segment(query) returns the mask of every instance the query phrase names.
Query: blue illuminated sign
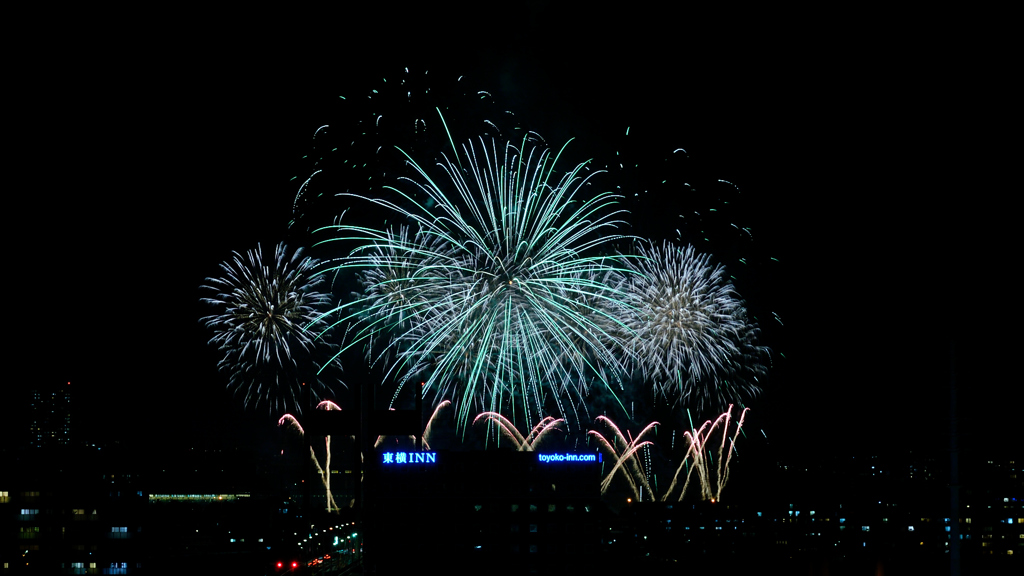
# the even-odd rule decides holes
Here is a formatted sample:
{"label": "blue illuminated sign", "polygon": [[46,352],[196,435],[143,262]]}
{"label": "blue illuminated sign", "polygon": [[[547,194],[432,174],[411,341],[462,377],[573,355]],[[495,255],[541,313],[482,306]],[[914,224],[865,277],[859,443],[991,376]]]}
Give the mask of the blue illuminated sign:
{"label": "blue illuminated sign", "polygon": [[382,463],[386,465],[428,464],[436,464],[436,452],[384,452],[382,455]]}
{"label": "blue illuminated sign", "polygon": [[602,457],[601,453],[586,453],[582,454],[564,453],[537,453],[538,461],[543,463],[556,462],[579,463],[597,463],[602,462]]}

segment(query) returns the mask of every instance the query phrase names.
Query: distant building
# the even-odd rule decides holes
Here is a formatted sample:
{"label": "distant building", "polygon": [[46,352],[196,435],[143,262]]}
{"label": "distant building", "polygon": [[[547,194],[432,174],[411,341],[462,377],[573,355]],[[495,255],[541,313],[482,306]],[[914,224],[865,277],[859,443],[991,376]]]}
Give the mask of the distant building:
{"label": "distant building", "polygon": [[368,490],[367,558],[379,573],[409,573],[426,565],[439,566],[454,573],[467,573],[482,569],[489,573],[558,573],[595,568],[594,559],[600,547],[599,527],[607,523],[606,510],[600,499],[601,460],[599,454],[545,454],[503,451],[418,453],[386,451],[376,454],[367,471],[373,481]]}
{"label": "distant building", "polygon": [[72,423],[71,388],[71,382],[61,385],[32,387],[29,405],[29,445],[36,448],[56,446],[66,446],[70,444],[72,438],[71,427]]}
{"label": "distant building", "polygon": [[138,482],[138,475],[130,469],[132,455],[86,447],[40,449],[27,449],[4,453],[4,466],[0,468],[0,568],[3,574],[133,574],[141,572],[144,548],[141,543],[146,500]]}

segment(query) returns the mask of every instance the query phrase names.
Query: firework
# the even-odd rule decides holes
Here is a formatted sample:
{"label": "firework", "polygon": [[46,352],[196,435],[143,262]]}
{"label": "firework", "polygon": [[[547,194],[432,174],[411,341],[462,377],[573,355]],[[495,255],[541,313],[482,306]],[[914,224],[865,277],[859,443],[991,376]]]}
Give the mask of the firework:
{"label": "firework", "polygon": [[534,451],[540,440],[553,430],[560,430],[559,425],[564,423],[564,419],[556,419],[550,416],[543,418],[531,431],[528,435],[523,436],[510,420],[495,412],[485,412],[480,414],[473,420],[473,424],[480,422],[492,423],[498,428],[499,438],[503,436],[511,441],[517,451]]}
{"label": "firework", "polygon": [[[303,171],[292,178],[297,189],[292,205],[292,219],[288,226],[293,232],[304,233],[329,224],[329,218],[346,207],[347,199],[336,197],[337,192],[356,192],[377,197],[391,197],[391,192],[383,188],[390,174],[402,172],[405,162],[400,155],[388,153],[398,147],[414,155],[427,151],[431,154],[449,147],[448,124],[459,133],[468,130],[475,134],[500,135],[498,124],[512,131],[517,125],[515,114],[500,106],[488,92],[476,89],[474,79],[440,71],[406,67],[382,70],[382,76],[352,82],[353,86],[366,86],[365,90],[333,97],[324,118],[331,121],[313,130],[309,151],[302,158]],[[459,111],[442,120],[437,113],[437,109]]]}
{"label": "firework", "polygon": [[422,440],[424,450],[432,450],[429,443],[432,436],[431,435],[433,424],[440,412],[444,409],[450,406],[451,402],[446,400],[438,404],[428,421],[424,429]]}
{"label": "firework", "polygon": [[616,274],[615,287],[625,295],[628,311],[620,316],[629,330],[625,338],[635,372],[643,379],[654,383],[657,394],[702,406],[706,403],[718,407],[756,394],[758,377],[765,373],[764,359],[768,349],[757,345],[758,326],[748,319],[746,309],[721,265],[711,265],[709,255],[699,253],[691,246],[681,248],[666,242],[660,247],[639,247],[637,258],[625,261],[634,274]]}
{"label": "firework", "polygon": [[646,434],[654,430],[659,422],[653,422],[644,427],[635,439],[629,440],[622,433],[619,427],[611,420],[604,416],[598,416],[597,422],[602,423],[613,432],[612,441],[608,441],[605,436],[595,430],[588,431],[588,435],[594,437],[598,442],[599,447],[607,453],[610,460],[615,463],[612,468],[602,481],[600,493],[605,494],[609,488],[612,481],[620,471],[627,481],[637,501],[642,501],[644,488],[653,502],[654,494],[648,481],[648,476],[635,456],[640,450],[653,444],[651,441],[640,441]]}
{"label": "firework", "polygon": [[362,326],[349,346],[376,340],[386,342],[386,352],[377,352],[374,359],[386,362],[388,376],[402,385],[414,377],[424,380],[424,390],[451,399],[457,408],[457,421],[465,428],[474,406],[532,423],[538,420],[549,397],[564,416],[584,397],[593,378],[612,388],[606,369],[620,367],[621,347],[606,327],[617,322],[606,306],[593,306],[593,301],[616,300],[616,293],[601,280],[617,270],[620,256],[603,257],[593,253],[622,236],[608,233],[618,224],[614,194],[604,192],[585,200],[581,189],[593,175],[584,175],[585,162],[561,176],[554,171],[557,155],[524,139],[520,147],[481,139],[479,148],[470,143],[462,147],[463,154],[439,164],[447,179],[436,180],[407,156],[418,177],[404,180],[412,191],[389,189],[403,198],[401,205],[391,200],[352,195],[389,210],[412,227],[408,230],[378,229],[342,224],[333,227],[341,238],[357,240],[358,246],[330,269],[363,269],[364,295],[336,309],[338,323],[357,319]]}
{"label": "firework", "polygon": [[[678,499],[682,501],[688,490],[692,477],[695,471],[701,487],[701,500],[720,501],[722,491],[727,483],[729,476],[729,467],[735,448],[735,443],[743,425],[748,408],[743,409],[731,440],[728,436],[733,407],[731,404],[727,410],[717,417],[714,421],[708,420],[699,428],[684,432],[684,436],[689,442],[689,448],[678,468],[668,489],[662,497],[662,501],[666,501],[673,492],[683,469],[687,470],[686,477]],[[712,452],[708,447],[708,442],[715,431],[720,431],[722,436],[717,453],[717,465],[714,469]],[[727,440],[729,444],[728,454],[724,452]]]}
{"label": "firework", "polygon": [[[432,450],[430,443],[433,437],[432,432],[433,426],[440,413],[451,405],[451,401],[445,400],[437,405],[427,422],[421,437],[422,443],[422,450]],[[389,438],[393,439],[396,444],[399,444],[399,437],[395,436],[379,435],[374,444],[374,448],[378,448]],[[410,435],[405,437],[415,445],[416,440],[415,436]]]}
{"label": "firework", "polygon": [[260,246],[243,254],[235,252],[232,259],[221,263],[221,277],[207,279],[201,289],[214,295],[200,299],[215,309],[215,313],[200,320],[215,332],[209,343],[218,347],[223,356],[217,367],[229,374],[229,388],[243,395],[245,406],[267,404],[271,411],[301,410],[300,389],[304,383],[310,385],[313,397],[317,398],[330,389],[316,374],[323,366],[315,364],[318,352],[329,349],[331,345],[316,337],[324,328],[320,316],[331,304],[331,296],[318,290],[321,279],[312,273],[317,261],[303,256],[301,248],[289,254],[285,244],[277,244],[272,261],[265,261]]}
{"label": "firework", "polygon": [[[325,440],[325,460],[322,468],[312,445],[309,446],[311,461],[316,468],[318,476],[324,486],[328,512],[340,510],[332,494],[331,485],[331,435],[326,435]],[[292,414],[286,414],[278,420],[278,425],[296,431],[300,437],[305,437],[305,431],[297,419]],[[330,400],[324,400],[317,405],[316,409],[329,410],[341,410],[340,406]]]}

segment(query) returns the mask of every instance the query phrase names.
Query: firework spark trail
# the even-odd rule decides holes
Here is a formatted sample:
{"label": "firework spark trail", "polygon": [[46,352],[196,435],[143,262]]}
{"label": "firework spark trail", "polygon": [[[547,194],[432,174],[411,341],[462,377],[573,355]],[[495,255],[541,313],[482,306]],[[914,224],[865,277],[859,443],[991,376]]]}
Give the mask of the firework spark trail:
{"label": "firework spark trail", "polygon": [[[609,457],[614,459],[615,463],[615,470],[617,470],[621,459],[617,450],[608,442],[606,438],[597,431],[591,430],[587,435],[595,437],[598,442],[599,447],[604,448]],[[623,475],[626,479],[634,496],[639,500],[639,491],[632,474],[623,468]],[[602,486],[605,486],[605,481],[612,476],[608,475],[602,482]],[[603,489],[602,495],[605,493]]]}
{"label": "firework spark trail", "polygon": [[[364,274],[368,285],[364,296],[335,309],[336,324],[367,317],[361,310],[371,311],[350,347],[377,338],[386,339],[397,358],[389,362],[386,377],[396,377],[400,386],[416,375],[425,374],[425,390],[433,390],[436,397],[450,396],[457,408],[457,421],[465,430],[474,404],[496,412],[507,407],[531,424],[543,411],[546,390],[564,417],[567,412],[563,396],[574,402],[584,397],[595,376],[614,394],[611,381],[602,376],[606,367],[620,367],[621,348],[605,327],[618,322],[607,307],[595,307],[587,302],[616,300],[617,293],[600,280],[615,270],[622,258],[585,255],[623,236],[605,233],[622,222],[614,218],[622,211],[609,211],[618,196],[604,192],[584,201],[578,198],[592,175],[583,176],[584,163],[557,178],[551,153],[524,140],[522,147],[483,141],[479,150],[471,143],[452,159],[439,164],[451,182],[443,187],[406,154],[420,180],[409,179],[426,201],[392,187],[411,207],[405,208],[385,199],[343,193],[386,208],[414,226],[415,232],[395,232],[342,224],[332,227],[340,237],[361,244],[328,269],[388,270],[388,274]],[[402,298],[397,304],[389,284],[401,286]]]}
{"label": "firework spark trail", "polygon": [[[636,438],[628,441],[619,428],[612,420],[602,415],[595,419],[599,422],[603,422],[612,429],[615,435],[615,445],[621,446],[617,449],[624,452],[629,450],[645,434],[659,424],[657,422],[653,422],[645,427]],[[647,483],[647,475],[644,473],[640,464],[635,458],[629,463],[632,467],[631,473],[642,479],[642,483],[647,487],[649,493],[653,495],[653,491],[650,491],[650,487]]]}
{"label": "firework spark trail", "polygon": [[636,374],[648,381],[654,382],[657,394],[683,402],[694,401],[699,408],[706,404],[717,406],[756,395],[759,391],[757,378],[766,372],[763,359],[769,351],[756,343],[759,329],[748,317],[744,302],[739,297],[721,265],[711,265],[709,254],[700,254],[691,246],[681,248],[666,242],[659,246],[637,245],[638,257],[623,260],[632,274],[612,273],[610,284],[625,295],[624,301],[629,307],[621,316],[629,331],[623,334]]}
{"label": "firework spark trail", "polygon": [[552,430],[562,430],[557,426],[564,423],[564,419],[556,419],[550,416],[544,418],[525,436],[514,426],[512,422],[497,412],[483,412],[473,419],[473,425],[482,420],[494,423],[498,428],[513,444],[517,451],[534,451],[541,440]]}
{"label": "firework spark trail", "polygon": [[278,426],[289,426],[296,430],[300,436],[304,436],[305,434],[304,430],[298,421],[292,414],[286,414],[281,417],[278,423]]}
{"label": "firework spark trail", "polygon": [[[321,472],[329,500],[333,501],[331,494],[330,480],[331,448],[331,435],[325,435],[325,446],[326,452],[324,470]],[[340,406],[329,400],[322,400],[316,407],[316,409],[329,411],[334,410],[341,410]]]}
{"label": "firework spark trail", "polygon": [[[601,489],[602,494],[606,492],[616,472],[627,462],[631,461],[635,464],[635,453],[643,447],[654,444],[650,441],[645,441],[631,447],[618,458],[612,469],[602,482]],[[636,475],[640,478],[642,487],[646,487],[653,500],[653,494],[644,474],[642,472]],[[635,492],[638,502],[642,497],[642,492]],[[635,481],[633,484],[635,491],[636,487]]]}
{"label": "firework spark trail", "polygon": [[[325,487],[325,493],[327,501],[327,512],[340,511],[339,507],[334,499],[330,483],[331,473],[330,468],[332,455],[331,442],[331,435],[325,435],[325,459],[324,464],[322,468],[311,443],[309,447],[311,460],[316,468],[318,476]],[[278,420],[278,426],[285,426],[298,432],[300,437],[305,438],[305,431],[296,418],[290,414],[286,414]],[[323,400],[315,408],[319,410],[341,410],[340,406],[331,400]]]}
{"label": "firework spark trail", "polygon": [[[735,450],[735,444],[744,422],[746,414],[749,408],[744,408],[742,412],[737,426],[730,443],[730,448],[725,462],[724,471],[724,475],[719,475],[718,488],[716,494],[716,500],[720,500],[722,490],[728,482],[729,474],[729,465],[732,455]],[[730,404],[730,412],[732,408]]]}
{"label": "firework spark trail", "polygon": [[[391,152],[396,146],[417,156],[423,151],[445,150],[450,144],[449,123],[457,134],[467,130],[488,135],[499,135],[503,132],[499,125],[509,130],[518,130],[519,124],[515,115],[499,106],[490,94],[478,90],[474,79],[414,68],[381,70],[383,75],[367,80],[372,83],[364,92],[337,99],[332,107],[333,120],[330,126],[320,126],[313,134],[311,148],[303,158],[304,169],[291,178],[299,188],[292,205],[290,229],[304,232],[313,230],[326,223],[325,218],[343,209],[345,200],[337,198],[336,193],[354,191],[371,196],[393,196],[383,186],[392,174],[402,173],[404,160]],[[459,111],[443,121],[437,113],[437,108]]]}
{"label": "firework spark trail", "polygon": [[[689,441],[689,446],[678,468],[668,489],[660,499],[665,502],[673,492],[683,469],[687,468],[686,478],[678,499],[680,502],[685,497],[693,474],[696,472],[701,488],[701,500],[720,501],[722,491],[728,482],[732,454],[735,450],[735,442],[742,428],[748,408],[744,408],[739,419],[732,437],[728,438],[733,405],[729,405],[728,410],[717,417],[714,421],[708,420],[698,429],[683,432],[683,436]],[[713,456],[707,448],[708,441],[716,430],[721,430],[722,438],[718,451],[718,461],[713,479],[707,457]],[[730,447],[727,453],[723,451],[727,439]]]}
{"label": "firework spark trail", "polygon": [[[703,444],[704,438],[702,434],[712,421],[706,421],[699,430],[685,431],[682,435],[690,441],[689,448],[678,468],[668,489],[662,497],[662,501],[666,500],[673,491],[677,483],[679,475],[683,468],[687,467],[687,473],[680,497],[680,502],[687,491],[695,469],[702,487],[702,497],[706,496],[707,478],[703,455]],[[693,460],[692,465],[687,466],[691,455]]]}
{"label": "firework spark trail", "polygon": [[[327,468],[326,472],[321,466],[312,445],[309,446],[310,456],[312,462],[316,468],[318,476],[325,487],[328,506],[328,512],[339,509],[333,497],[330,486],[329,470],[330,452],[330,441],[329,436],[325,439],[327,454]],[[305,437],[305,431],[294,416],[290,414],[286,414],[278,420],[278,426],[286,426],[298,432],[300,437]]]}
{"label": "firework spark trail", "polygon": [[473,422],[474,425],[483,418],[486,421],[495,423],[501,432],[512,441],[517,451],[521,450],[525,442],[525,439],[515,426],[506,418],[497,412],[485,412],[478,415]]}
{"label": "firework spark trail", "polygon": [[719,487],[719,493],[723,478],[723,470],[722,470],[724,461],[723,456],[723,452],[725,444],[728,439],[728,432],[731,419],[732,405],[730,405],[728,410],[724,414],[725,417],[722,432],[722,438],[718,450],[718,457],[716,473],[716,477]]}
{"label": "firework spark trail", "polygon": [[[425,426],[424,431],[422,436],[423,450],[431,450],[429,440],[434,422],[442,410],[450,406],[452,402],[445,400],[438,404]],[[383,435],[379,435],[374,444],[374,448],[378,448],[384,443],[387,438],[394,438],[396,445],[399,441],[399,438],[395,436]],[[405,436],[415,445],[416,437],[412,435]],[[389,410],[395,410],[393,407]]]}
{"label": "firework spark trail", "polygon": [[[654,493],[649,484],[647,477],[635,456],[636,452],[642,447],[653,445],[651,441],[640,441],[647,433],[654,430],[660,423],[652,422],[642,429],[636,437],[628,441],[619,428],[612,420],[603,415],[596,418],[597,422],[603,423],[613,431],[614,442],[610,442],[601,434],[595,430],[588,431],[588,435],[593,436],[598,440],[600,446],[604,447],[610,457],[615,459],[615,463],[612,469],[603,480],[601,490],[602,494],[607,491],[615,474],[621,468],[635,495],[639,501],[643,495],[640,487],[645,488],[653,501]],[[639,488],[636,479],[639,479]]]}
{"label": "firework spark trail", "polygon": [[302,382],[306,380],[315,396],[331,390],[320,378],[305,378],[330,364],[318,365],[316,353],[334,346],[315,337],[327,324],[319,318],[332,306],[330,294],[317,291],[322,279],[313,274],[317,261],[304,256],[300,248],[290,254],[283,242],[276,246],[272,260],[265,261],[260,245],[244,254],[234,252],[232,259],[220,264],[222,277],[207,279],[200,289],[213,295],[200,300],[214,309],[214,314],[200,318],[202,322],[215,333],[208,342],[224,354],[217,367],[229,375],[229,386],[237,394],[244,391],[244,404],[256,406],[266,403],[271,411],[289,409],[301,412],[300,391]]}
{"label": "firework spark trail", "polygon": [[432,427],[435,420],[442,409],[450,406],[451,402],[447,400],[444,400],[437,406],[426,424],[423,434],[423,445],[425,450],[431,450],[428,440],[431,436]]}
{"label": "firework spark trail", "polygon": [[525,443],[528,447],[527,450],[531,451],[535,450],[536,446],[544,436],[552,430],[560,430],[557,426],[564,423],[564,419],[556,419],[550,416],[547,416],[539,422],[525,439]]}

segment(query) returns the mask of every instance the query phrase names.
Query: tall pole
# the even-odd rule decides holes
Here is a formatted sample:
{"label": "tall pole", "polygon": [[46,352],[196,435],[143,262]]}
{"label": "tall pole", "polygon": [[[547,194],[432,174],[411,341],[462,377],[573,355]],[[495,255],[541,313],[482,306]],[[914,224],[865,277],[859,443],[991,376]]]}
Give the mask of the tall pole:
{"label": "tall pole", "polygon": [[416,397],[415,408],[418,421],[418,425],[416,435],[416,442],[415,446],[417,451],[423,451],[423,434],[424,430],[422,406],[423,387],[423,383],[420,383],[416,388]]}
{"label": "tall pole", "polygon": [[[311,458],[307,456],[305,457],[307,473],[303,482],[303,532],[308,534],[310,529],[310,522],[313,516],[311,499],[312,485],[314,474],[314,464]],[[302,419],[307,422],[312,420],[313,409],[311,387],[304,382],[300,386],[300,405],[305,404],[307,409],[306,416]],[[304,436],[309,454],[313,454],[313,434],[307,433]]]}
{"label": "tall pole", "polygon": [[374,440],[370,436],[371,432],[370,419],[374,410],[376,385],[372,382],[372,372],[367,368],[367,374],[356,388],[357,394],[356,401],[360,414],[355,457],[358,463],[359,476],[355,480],[356,488],[355,492],[362,532],[362,563],[364,573],[375,573],[373,550],[375,527],[371,525],[375,516],[372,497],[373,473],[376,464],[369,461],[375,457],[372,449]]}
{"label": "tall pole", "polygon": [[957,405],[956,390],[955,361],[955,345],[951,339],[950,346],[950,481],[950,572],[951,576],[960,576],[960,525],[958,455]]}

